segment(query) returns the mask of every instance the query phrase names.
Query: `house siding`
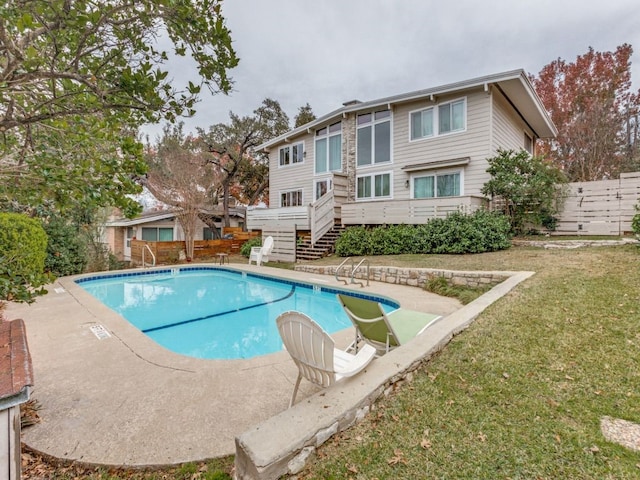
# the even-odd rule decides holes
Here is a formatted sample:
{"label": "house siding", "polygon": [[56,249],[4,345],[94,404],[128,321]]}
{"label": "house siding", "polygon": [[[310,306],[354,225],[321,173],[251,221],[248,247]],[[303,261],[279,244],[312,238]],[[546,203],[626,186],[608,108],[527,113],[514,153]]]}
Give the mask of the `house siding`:
{"label": "house siding", "polygon": [[524,148],[524,138],[525,132],[534,139],[534,134],[500,92],[494,90],[492,95],[493,103],[493,109],[492,122],[493,126],[492,139],[493,142],[491,155],[493,155],[499,148],[518,151]]}
{"label": "house siding", "polygon": [[[414,102],[396,106],[394,113],[393,159],[394,163],[394,199],[409,199],[411,191],[404,184],[410,177],[409,173],[402,170],[402,166],[467,157],[471,158],[469,164],[464,169],[464,195],[480,195],[480,190],[488,178],[485,160],[490,151],[490,126],[488,121],[490,109],[490,98],[486,92],[480,90],[438,98],[435,104],[428,101]],[[464,132],[448,134],[417,141],[410,141],[410,112],[466,96],[466,128]]]}
{"label": "house siding", "polygon": [[[302,189],[303,193],[303,205],[311,203],[313,199],[314,151],[313,134],[308,134],[292,139],[288,144],[281,144],[272,148],[269,153],[269,168],[270,174],[269,197],[269,204],[271,208],[280,208],[280,192]],[[304,142],[304,153],[303,162],[281,167],[279,165],[279,149],[285,145],[290,145],[299,142]]]}
{"label": "house siding", "polygon": [[[519,150],[525,148],[525,132],[530,136],[534,147],[536,138],[553,138],[557,132],[526,77],[526,73],[521,69],[365,102],[350,102],[313,122],[293,130],[259,146],[259,151],[268,151],[270,171],[270,214],[248,212],[247,224],[256,229],[279,225],[283,218],[293,218],[288,211],[294,211],[297,229],[322,230],[315,224],[310,223],[318,207],[314,202],[315,179],[326,178],[331,174],[315,175],[315,131],[338,121],[342,122],[342,175],[333,175],[334,186],[344,184],[335,200],[334,219],[346,224],[403,222],[408,223],[421,223],[461,208],[467,212],[485,205],[487,200],[482,193],[482,188],[490,178],[487,159],[494,156],[499,148]],[[357,166],[357,115],[387,109],[391,110],[391,162]],[[410,113],[465,98],[465,130],[410,141]],[[459,196],[418,199],[411,199],[415,178],[427,175],[442,175],[460,171],[461,186]],[[392,178],[389,196],[363,199],[356,199],[357,177],[388,173]],[[299,141],[304,141],[305,155],[302,164],[279,167],[279,147]],[[279,208],[281,192],[301,189],[303,206],[295,208]]]}

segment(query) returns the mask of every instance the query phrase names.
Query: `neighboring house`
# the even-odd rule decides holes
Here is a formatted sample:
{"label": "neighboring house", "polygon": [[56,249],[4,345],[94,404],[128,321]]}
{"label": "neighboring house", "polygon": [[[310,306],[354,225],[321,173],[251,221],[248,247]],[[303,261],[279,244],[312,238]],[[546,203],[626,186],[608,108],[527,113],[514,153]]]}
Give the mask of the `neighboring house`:
{"label": "neighboring house", "polygon": [[[105,241],[108,245],[111,252],[121,261],[131,260],[131,239],[151,241],[179,241],[184,240],[184,234],[175,212],[167,211],[156,211],[154,212],[147,212],[133,219],[117,218],[108,221],[105,226]],[[230,207],[230,227],[242,227],[244,223],[245,209],[240,207]],[[194,240],[209,240],[215,238],[211,228],[199,219]],[[224,234],[220,215],[202,211],[207,215],[215,216],[215,225],[219,236]]]}
{"label": "neighboring house", "polygon": [[457,210],[472,211],[488,203],[480,191],[489,178],[487,158],[494,156],[499,148],[534,152],[537,138],[554,138],[557,131],[523,70],[517,70],[366,102],[353,101],[344,103],[343,107],[261,145],[257,149],[269,155],[270,208],[247,211],[247,228],[267,231],[288,228],[310,232],[313,245],[335,225],[418,224]]}

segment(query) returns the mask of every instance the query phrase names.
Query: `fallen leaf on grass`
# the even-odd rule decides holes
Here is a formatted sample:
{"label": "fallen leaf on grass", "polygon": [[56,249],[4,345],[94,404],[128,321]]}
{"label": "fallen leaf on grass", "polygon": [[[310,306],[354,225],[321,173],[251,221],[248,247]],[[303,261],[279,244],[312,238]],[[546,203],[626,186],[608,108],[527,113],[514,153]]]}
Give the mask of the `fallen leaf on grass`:
{"label": "fallen leaf on grass", "polygon": [[559,402],[555,401],[554,399],[548,398],[547,397],[547,402],[549,406],[554,407],[558,407],[560,405]]}
{"label": "fallen leaf on grass", "polygon": [[399,449],[395,449],[394,452],[394,456],[387,460],[388,464],[391,465],[396,465],[400,463],[405,464],[407,463],[403,456],[403,452]]}
{"label": "fallen leaf on grass", "polygon": [[347,465],[347,471],[351,472],[352,473],[357,474],[359,472],[357,467],[354,465]]}
{"label": "fallen leaf on grass", "polygon": [[433,446],[432,445],[431,441],[425,438],[420,442],[420,446],[424,449],[429,449]]}

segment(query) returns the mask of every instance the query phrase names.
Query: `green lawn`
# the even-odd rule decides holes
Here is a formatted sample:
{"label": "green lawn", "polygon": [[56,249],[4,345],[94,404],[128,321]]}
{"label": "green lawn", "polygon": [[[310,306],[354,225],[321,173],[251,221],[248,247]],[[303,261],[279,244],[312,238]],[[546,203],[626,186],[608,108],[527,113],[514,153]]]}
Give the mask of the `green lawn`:
{"label": "green lawn", "polygon": [[[370,479],[640,479],[640,454],[605,441],[600,431],[600,419],[605,416],[640,422],[640,247],[627,246],[556,250],[522,247],[486,254],[371,257],[371,264],[473,270],[534,270],[537,274],[485,311],[471,327],[456,337],[444,350],[416,373],[414,381],[376,404],[375,410],[360,424],[327,442],[318,452],[317,461],[297,477],[301,480],[335,478]],[[229,472],[231,458],[217,464],[200,464],[159,472],[84,472],[82,478],[106,479],[133,478],[220,478],[221,470]],[[57,479],[77,478],[70,472],[56,474],[54,468],[46,478]],[[337,265],[341,259],[329,258],[313,263]]]}
{"label": "green lawn", "polygon": [[321,447],[317,460],[300,478],[406,479],[425,478],[468,479],[633,479],[640,478],[640,454],[605,441],[600,431],[600,420],[604,415],[640,423],[640,248],[630,247],[547,250],[521,247],[502,252],[469,256],[442,256],[375,258],[376,265],[392,263],[455,269],[492,269],[533,270],[539,273],[488,309],[470,328],[455,338],[445,350],[421,369],[411,384],[378,403],[376,410],[362,423]]}

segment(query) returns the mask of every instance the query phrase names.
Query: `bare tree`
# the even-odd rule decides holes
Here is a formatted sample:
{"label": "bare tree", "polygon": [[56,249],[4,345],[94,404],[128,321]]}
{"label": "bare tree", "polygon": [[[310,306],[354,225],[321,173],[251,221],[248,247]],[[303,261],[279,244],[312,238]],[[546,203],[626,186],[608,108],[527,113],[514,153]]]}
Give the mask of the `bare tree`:
{"label": "bare tree", "polygon": [[176,215],[184,233],[187,259],[193,258],[194,237],[198,218],[201,211],[217,203],[217,194],[221,184],[222,177],[218,169],[207,160],[208,152],[202,150],[200,140],[183,134],[183,125],[181,123],[172,127],[165,126],[161,137],[155,146],[148,145],[146,154],[149,170],[143,183],[157,199],[175,208]]}

